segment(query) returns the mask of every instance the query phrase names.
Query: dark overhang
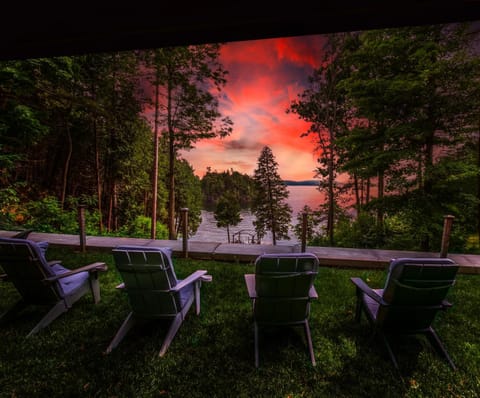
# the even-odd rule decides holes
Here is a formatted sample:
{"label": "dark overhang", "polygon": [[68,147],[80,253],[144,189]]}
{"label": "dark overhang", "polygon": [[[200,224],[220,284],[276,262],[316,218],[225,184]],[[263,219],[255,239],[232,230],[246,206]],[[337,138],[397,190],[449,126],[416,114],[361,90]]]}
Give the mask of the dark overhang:
{"label": "dark overhang", "polygon": [[128,5],[99,5],[87,7],[81,3],[66,2],[59,6],[42,3],[12,5],[2,13],[2,23],[0,27],[0,59],[17,59],[116,51],[184,45],[270,38],[405,26],[437,24],[480,20],[480,0],[462,1],[365,1],[319,0],[315,2],[289,2],[287,6],[250,5],[240,2],[227,5],[188,5],[184,3],[153,6],[147,3]]}

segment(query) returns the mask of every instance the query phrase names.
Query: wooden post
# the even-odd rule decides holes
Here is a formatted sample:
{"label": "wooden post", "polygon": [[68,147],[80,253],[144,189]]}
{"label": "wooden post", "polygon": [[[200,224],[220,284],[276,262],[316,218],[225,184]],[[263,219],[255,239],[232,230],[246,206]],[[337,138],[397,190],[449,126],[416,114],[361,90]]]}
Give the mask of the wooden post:
{"label": "wooden post", "polygon": [[446,258],[447,256],[448,249],[451,230],[452,224],[454,219],[454,215],[447,215],[445,216],[444,217],[444,224],[442,238],[440,257],[442,258]]}
{"label": "wooden post", "polygon": [[79,227],[80,247],[80,251],[82,252],[86,252],[86,238],[85,217],[85,210],[86,206],[84,205],[79,205],[78,208],[78,219]]}
{"label": "wooden post", "polygon": [[183,208],[181,209],[182,219],[182,227],[183,251],[183,257],[188,259],[188,208]]}
{"label": "wooden post", "polygon": [[302,215],[302,225],[301,244],[301,251],[302,253],[306,251],[306,239],[307,233],[308,217],[308,213],[306,212],[305,211]]}

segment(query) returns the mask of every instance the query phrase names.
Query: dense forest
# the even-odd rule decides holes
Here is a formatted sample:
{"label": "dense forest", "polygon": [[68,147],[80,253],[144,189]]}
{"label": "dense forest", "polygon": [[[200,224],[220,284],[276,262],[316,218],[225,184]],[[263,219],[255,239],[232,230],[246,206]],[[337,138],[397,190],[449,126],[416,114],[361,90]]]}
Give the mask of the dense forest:
{"label": "dense forest", "polygon": [[[224,192],[230,192],[244,208],[254,207],[255,187],[251,177],[233,171],[213,172],[210,168],[202,179],[196,176],[191,165],[178,154],[183,149],[193,149],[199,140],[224,138],[233,132],[234,123],[218,112],[220,90],[228,83],[228,73],[218,61],[220,44],[78,56],[6,61],[0,62],[0,228],[31,228],[39,231],[73,233],[77,231],[77,206],[85,205],[87,213],[87,233],[165,238],[175,238],[180,228],[179,209],[189,207],[189,228],[192,235],[198,227],[202,208],[215,210]],[[309,87],[297,97],[285,111],[308,122],[311,128],[298,134],[315,140],[311,150],[319,158],[315,178],[327,200],[317,209],[304,209],[309,216],[309,239],[312,244],[430,250],[439,249],[444,214],[455,216],[451,245],[453,250],[469,252],[480,234],[480,94],[477,34],[468,23],[333,34],[327,36],[321,64],[309,78]],[[350,216],[346,204],[354,202],[355,218]]]}
{"label": "dense forest", "polygon": [[77,205],[87,205],[88,234],[128,234],[134,236],[174,237],[179,227],[179,209],[185,207],[190,209],[189,224],[192,233],[199,226],[202,203],[201,183],[188,162],[178,156],[179,150],[192,148],[197,140],[226,136],[231,130],[231,122],[218,113],[218,99],[209,92],[214,88],[221,90],[226,73],[218,63],[218,44],[183,48],[170,48],[157,50],[2,62],[0,66],[0,179],[1,223],[7,227],[22,226],[44,231],[69,232],[75,231]]}
{"label": "dense forest", "polygon": [[[479,224],[479,82],[478,33],[468,25],[439,25],[330,35],[327,41],[322,66],[310,76],[310,87],[299,95],[288,110],[310,123],[310,128],[302,135],[314,137],[317,144],[318,162],[317,175],[320,187],[327,197],[322,207],[311,212],[310,226],[322,225],[323,233],[312,233],[318,244],[426,250],[439,250],[444,215],[451,214],[456,218],[451,243],[454,250],[468,251],[472,235],[478,242]],[[346,215],[344,202],[353,198],[356,215],[354,221]]]}

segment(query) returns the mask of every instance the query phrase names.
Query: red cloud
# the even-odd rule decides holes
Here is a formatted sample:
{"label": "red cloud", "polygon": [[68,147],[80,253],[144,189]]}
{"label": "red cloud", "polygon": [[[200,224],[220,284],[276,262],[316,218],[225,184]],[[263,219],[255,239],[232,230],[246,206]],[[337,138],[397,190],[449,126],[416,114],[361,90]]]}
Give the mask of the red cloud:
{"label": "red cloud", "polygon": [[316,165],[314,150],[315,146],[309,137],[302,138],[301,134],[307,131],[309,125],[295,115],[285,113],[288,107],[306,87],[308,77],[320,63],[322,56],[323,35],[226,43],[221,49],[220,61],[229,72],[220,105],[220,111],[234,121],[233,134],[225,139],[197,143],[196,148],[184,154],[201,176],[208,166],[215,170],[226,170],[232,168],[251,175],[256,165],[262,146],[269,145],[277,156],[283,179],[311,179]]}

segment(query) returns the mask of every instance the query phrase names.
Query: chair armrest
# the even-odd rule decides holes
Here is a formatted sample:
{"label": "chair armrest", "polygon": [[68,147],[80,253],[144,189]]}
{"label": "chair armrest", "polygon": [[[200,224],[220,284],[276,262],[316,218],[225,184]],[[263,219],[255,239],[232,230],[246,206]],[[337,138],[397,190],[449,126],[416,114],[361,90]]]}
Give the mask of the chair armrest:
{"label": "chair armrest", "polygon": [[[210,282],[212,281],[212,276],[210,275],[203,274],[203,275],[198,278],[199,277],[195,277],[195,280],[200,279],[201,281]],[[125,288],[125,284],[126,283],[122,282],[115,287],[117,289],[123,289]],[[180,283],[176,286],[182,285],[183,288],[185,285],[182,280],[182,283]],[[171,290],[178,290],[177,287]],[[193,273],[192,275],[194,275]]]}
{"label": "chair armrest", "polygon": [[385,306],[389,304],[388,303],[384,301],[382,297],[379,295],[371,288],[360,278],[353,277],[355,278],[350,278],[351,282],[356,286],[357,290],[357,291],[361,291],[369,297],[371,298],[378,303]]}
{"label": "chair armrest", "polygon": [[77,274],[81,272],[86,272],[107,271],[108,267],[107,266],[104,262],[96,262],[67,272],[62,274],[56,275],[45,279],[45,281],[49,282],[53,282],[66,277]]}
{"label": "chair armrest", "polygon": [[47,265],[50,267],[52,267],[54,265],[63,263],[60,261],[62,260],[49,260],[51,261],[47,261]]}
{"label": "chair armrest", "polygon": [[5,281],[9,280],[8,279],[8,275],[6,274],[0,274],[0,280]]}
{"label": "chair armrest", "polygon": [[207,275],[207,271],[205,270],[197,270],[186,278],[182,280],[173,288],[172,287],[172,291],[178,291],[191,284],[197,281],[198,280],[202,280],[206,281],[209,279],[211,280],[211,275],[210,278],[205,278]]}

